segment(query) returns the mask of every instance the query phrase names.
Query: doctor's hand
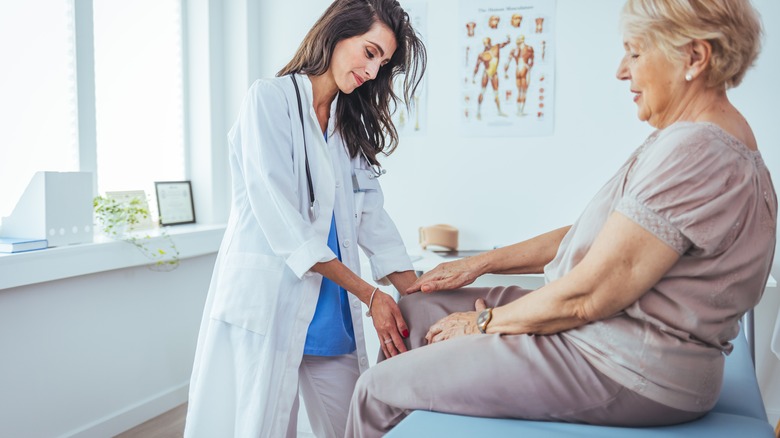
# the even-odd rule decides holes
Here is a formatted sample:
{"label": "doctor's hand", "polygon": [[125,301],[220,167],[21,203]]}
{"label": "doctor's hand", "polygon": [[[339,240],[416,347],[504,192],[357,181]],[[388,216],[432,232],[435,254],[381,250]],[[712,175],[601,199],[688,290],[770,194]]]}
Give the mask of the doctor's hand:
{"label": "doctor's hand", "polygon": [[461,336],[476,334],[480,333],[476,323],[476,319],[480,312],[487,307],[483,299],[480,298],[475,301],[475,307],[476,311],[454,313],[441,319],[431,326],[425,337],[428,344],[434,343]]}
{"label": "doctor's hand", "polygon": [[393,298],[389,295],[381,291],[377,291],[371,307],[371,315],[373,323],[379,338],[381,348],[386,358],[389,358],[407,351],[403,339],[409,336],[408,328],[404,320],[399,307]]}
{"label": "doctor's hand", "polygon": [[449,290],[456,289],[471,284],[478,278],[481,273],[474,257],[469,257],[458,260],[443,263],[419,277],[405,292],[406,294],[420,291],[427,293],[443,290]]}

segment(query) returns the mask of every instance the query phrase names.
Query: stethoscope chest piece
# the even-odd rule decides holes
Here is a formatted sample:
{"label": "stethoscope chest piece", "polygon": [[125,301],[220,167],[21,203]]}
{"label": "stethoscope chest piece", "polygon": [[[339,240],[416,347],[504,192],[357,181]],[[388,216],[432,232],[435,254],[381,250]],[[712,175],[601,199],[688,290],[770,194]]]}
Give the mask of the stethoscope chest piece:
{"label": "stethoscope chest piece", "polygon": [[319,209],[319,202],[318,200],[314,200],[314,201],[310,203],[309,210],[309,214],[311,222],[315,222],[318,217]]}
{"label": "stethoscope chest piece", "polygon": [[369,175],[369,179],[374,179],[378,178],[386,173],[386,169],[382,168],[380,164],[371,164],[371,162],[368,158],[362,148],[360,150],[366,161],[369,165],[369,170],[371,171],[371,175]]}
{"label": "stethoscope chest piece", "polygon": [[370,165],[371,174],[369,177],[370,179],[374,179],[378,178],[383,175],[386,174],[386,169],[383,168],[379,165]]}

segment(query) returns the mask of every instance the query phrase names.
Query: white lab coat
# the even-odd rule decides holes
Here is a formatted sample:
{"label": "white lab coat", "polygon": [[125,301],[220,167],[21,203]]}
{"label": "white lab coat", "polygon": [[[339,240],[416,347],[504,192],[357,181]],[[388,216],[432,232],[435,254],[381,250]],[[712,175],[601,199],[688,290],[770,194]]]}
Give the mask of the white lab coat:
{"label": "white lab coat", "polygon": [[[326,145],[313,108],[311,83],[306,76],[296,75],[302,98],[308,156],[318,210],[315,219],[310,218],[301,124],[294,87],[289,77],[255,81],[244,101],[237,121],[228,134],[232,185],[232,207],[225,235],[218,256],[202,320],[191,381],[185,437],[280,437],[285,435],[298,385],[298,369],[302,358],[306,333],[315,310],[322,277],[309,269],[315,264],[336,258],[326,244],[334,211],[343,263],[359,275],[358,245],[364,249],[371,263],[373,278],[379,282],[390,273],[413,269],[397,229],[383,208],[383,196],[377,180],[373,179],[368,191],[353,192],[354,172],[367,172],[368,166],[362,155],[350,160],[340,135],[334,129],[336,101],[332,104]],[[361,373],[368,368],[360,303],[355,296],[348,294]]]}

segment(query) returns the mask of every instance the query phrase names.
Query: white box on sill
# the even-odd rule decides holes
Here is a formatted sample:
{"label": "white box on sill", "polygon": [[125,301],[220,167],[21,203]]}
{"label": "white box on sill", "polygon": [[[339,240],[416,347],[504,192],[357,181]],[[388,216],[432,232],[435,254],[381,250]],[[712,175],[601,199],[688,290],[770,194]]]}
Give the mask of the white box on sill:
{"label": "white box on sill", "polygon": [[93,242],[93,177],[91,172],[58,172],[42,171],[35,174],[17,203],[10,216],[3,218],[1,234],[7,236],[21,236],[29,238],[46,239],[50,247]]}

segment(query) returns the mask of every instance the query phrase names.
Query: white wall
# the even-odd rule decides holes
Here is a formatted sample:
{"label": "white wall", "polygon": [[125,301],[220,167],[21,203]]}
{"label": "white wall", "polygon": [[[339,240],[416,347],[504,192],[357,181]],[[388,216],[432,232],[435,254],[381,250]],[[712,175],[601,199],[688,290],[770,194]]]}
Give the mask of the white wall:
{"label": "white wall", "polygon": [[0,437],[50,438],[58,436],[103,437],[112,436],[186,401],[187,390],[200,318],[215,258],[215,254],[182,260],[176,271],[154,272],[145,267],[122,269],[0,291]]}
{"label": "white wall", "polygon": [[[417,227],[437,223],[450,223],[460,228],[461,249],[488,248],[517,241],[574,221],[592,196],[653,129],[638,120],[628,85],[614,78],[622,52],[622,39],[618,29],[618,19],[623,0],[578,1],[557,0],[557,48],[555,133],[548,137],[514,138],[464,138],[454,128],[460,120],[460,55],[457,43],[461,30],[458,3],[447,0],[428,0],[429,99],[428,114],[430,122],[426,136],[403,138],[396,153],[384,161],[389,172],[382,180],[387,205],[409,247],[417,246]],[[749,72],[743,85],[731,92],[732,99],[752,124],[765,160],[774,174],[780,174],[780,150],[774,146],[780,136],[780,126],[774,105],[780,98],[780,87],[776,87],[776,78],[780,76],[780,59],[771,55],[780,52],[780,29],[772,25],[780,19],[780,3],[772,0],[756,0],[756,4],[767,26],[764,50],[755,68]],[[303,2],[263,2],[260,38],[273,42],[262,47],[260,75],[271,76],[289,60],[308,28],[329,4],[330,0],[310,0]]]}
{"label": "white wall", "polygon": [[[403,138],[395,154],[385,160],[387,175],[382,178],[387,207],[410,249],[417,248],[417,227],[445,222],[459,227],[461,249],[480,249],[512,243],[573,222],[593,195],[653,129],[638,120],[628,85],[615,79],[615,73],[622,54],[622,40],[617,23],[623,0],[557,0],[557,35],[555,129],[553,136],[530,138],[463,138],[456,128],[460,120],[460,63],[462,56],[457,45],[461,31],[458,2],[450,0],[428,0],[428,9],[428,132],[424,137]],[[780,126],[776,104],[780,99],[780,57],[780,3],[775,0],[754,0],[767,29],[762,55],[741,86],[730,92],[731,98],[752,125],[765,161],[774,175],[780,175]],[[260,75],[273,76],[290,58],[307,30],[331,1],[309,0],[292,2],[262,2],[261,38],[272,43],[262,46]],[[773,307],[758,314],[757,327],[762,341],[768,339],[777,310],[777,297],[766,297],[764,306]],[[770,369],[778,360],[760,352]],[[780,278],[780,256],[774,265],[773,276]],[[780,376],[776,373],[773,380],[780,388]],[[773,408],[780,416],[780,399]]]}

